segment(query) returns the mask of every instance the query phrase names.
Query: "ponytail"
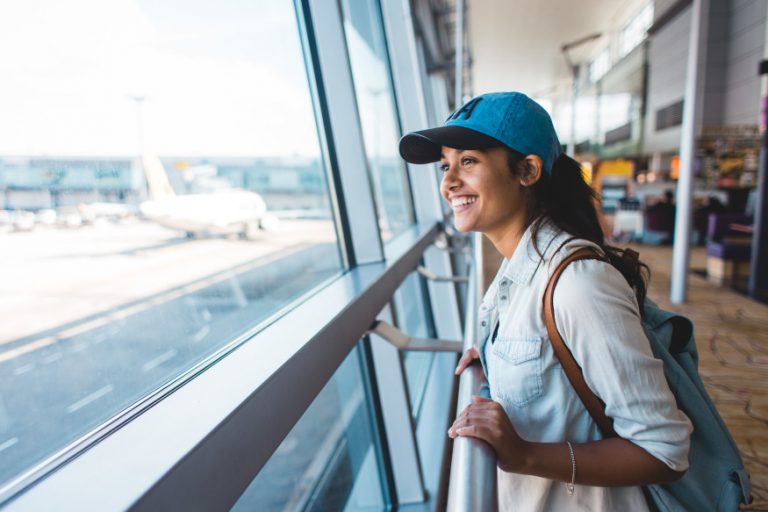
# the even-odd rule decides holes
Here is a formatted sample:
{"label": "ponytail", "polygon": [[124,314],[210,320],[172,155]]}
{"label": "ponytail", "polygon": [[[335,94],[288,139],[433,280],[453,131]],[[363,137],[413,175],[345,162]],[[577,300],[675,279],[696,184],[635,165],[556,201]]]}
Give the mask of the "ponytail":
{"label": "ponytail", "polygon": [[[526,226],[532,225],[532,241],[536,244],[538,231],[544,222],[550,221],[561,230],[579,238],[593,242],[601,248],[610,262],[624,277],[633,289],[642,313],[650,272],[648,266],[638,260],[636,252],[629,249],[622,249],[606,244],[597,211],[598,198],[594,190],[585,180],[580,164],[563,153],[555,162],[550,174],[543,173],[538,181],[527,189],[529,204]],[[510,168],[519,173],[527,163],[522,154],[511,150],[509,160]]]}

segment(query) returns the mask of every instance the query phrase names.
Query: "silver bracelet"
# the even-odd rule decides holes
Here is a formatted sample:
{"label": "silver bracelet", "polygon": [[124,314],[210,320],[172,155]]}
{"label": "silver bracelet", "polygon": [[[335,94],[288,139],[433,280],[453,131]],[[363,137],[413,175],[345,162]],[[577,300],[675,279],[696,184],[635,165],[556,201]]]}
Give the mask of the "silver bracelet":
{"label": "silver bracelet", "polygon": [[569,455],[572,468],[571,480],[570,483],[566,482],[566,489],[569,495],[573,495],[575,488],[576,465],[574,452],[572,446],[570,442],[566,441],[569,451]]}

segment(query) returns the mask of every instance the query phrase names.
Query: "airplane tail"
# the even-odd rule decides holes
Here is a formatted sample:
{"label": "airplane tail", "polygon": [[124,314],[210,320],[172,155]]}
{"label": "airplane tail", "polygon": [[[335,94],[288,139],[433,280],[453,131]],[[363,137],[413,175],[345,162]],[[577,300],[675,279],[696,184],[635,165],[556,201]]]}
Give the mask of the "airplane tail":
{"label": "airplane tail", "polygon": [[176,195],[169,182],[167,174],[162,163],[158,157],[153,155],[145,155],[143,158],[143,167],[148,187],[149,196],[151,200],[157,200]]}

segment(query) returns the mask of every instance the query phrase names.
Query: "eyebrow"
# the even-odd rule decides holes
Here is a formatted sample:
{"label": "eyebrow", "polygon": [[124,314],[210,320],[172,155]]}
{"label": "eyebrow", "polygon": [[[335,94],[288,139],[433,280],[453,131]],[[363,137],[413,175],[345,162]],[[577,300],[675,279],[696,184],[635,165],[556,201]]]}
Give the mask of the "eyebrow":
{"label": "eyebrow", "polygon": [[[462,154],[468,151],[481,151],[483,150],[475,149],[458,149],[459,154]],[[441,150],[440,159],[445,159],[446,157],[445,155]]]}

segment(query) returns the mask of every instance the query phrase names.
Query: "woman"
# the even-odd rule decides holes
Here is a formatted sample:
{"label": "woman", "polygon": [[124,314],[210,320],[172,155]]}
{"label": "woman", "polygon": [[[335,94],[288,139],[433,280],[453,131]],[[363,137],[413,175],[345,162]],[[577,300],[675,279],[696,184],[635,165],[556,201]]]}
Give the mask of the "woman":
{"label": "woman", "polygon": [[[402,158],[414,163],[439,162],[443,175],[440,192],[453,209],[455,226],[461,231],[479,231],[486,235],[505,258],[480,307],[481,345],[466,352],[458,364],[457,374],[478,358],[489,380],[491,400],[478,397],[457,418],[447,434],[451,437],[468,436],[482,439],[493,447],[497,456],[500,510],[648,510],[641,485],[674,481],[686,471],[691,423],[677,408],[663,373],[662,363],[654,358],[640,323],[639,306],[645,297],[645,277],[641,272],[643,266],[604,243],[591,188],[584,181],[579,164],[563,154],[549,114],[529,97],[515,92],[486,94],[473,99],[453,114],[442,127],[406,134],[399,145]],[[560,277],[554,296],[555,321],[561,334],[582,369],[588,386],[604,401],[618,438],[604,439],[555,358],[543,318],[542,297],[552,272],[567,255],[582,247],[591,247],[610,261],[582,260],[570,264]]]}

